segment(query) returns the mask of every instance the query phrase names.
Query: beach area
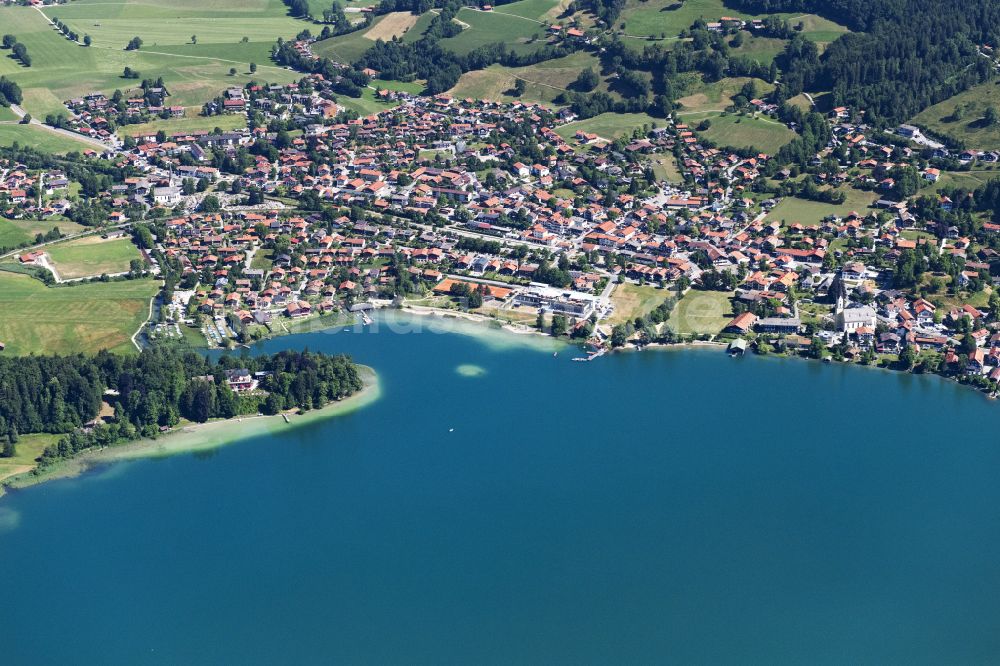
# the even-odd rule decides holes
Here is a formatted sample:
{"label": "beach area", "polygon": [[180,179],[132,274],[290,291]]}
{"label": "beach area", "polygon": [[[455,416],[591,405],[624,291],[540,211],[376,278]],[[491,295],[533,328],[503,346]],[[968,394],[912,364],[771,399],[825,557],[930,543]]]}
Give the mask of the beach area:
{"label": "beach area", "polygon": [[155,458],[210,450],[252,437],[286,431],[308,424],[357,411],[377,401],[382,393],[377,373],[369,366],[358,366],[364,388],[345,399],[331,403],[321,408],[302,413],[293,410],[273,415],[252,415],[226,419],[217,419],[202,423],[187,423],[155,438],[146,438],[114,446],[84,451],[70,459],[60,461],[37,473],[31,471],[11,477],[0,482],[0,498],[9,490],[19,490],[57,479],[77,477],[91,470],[121,461],[143,458]]}

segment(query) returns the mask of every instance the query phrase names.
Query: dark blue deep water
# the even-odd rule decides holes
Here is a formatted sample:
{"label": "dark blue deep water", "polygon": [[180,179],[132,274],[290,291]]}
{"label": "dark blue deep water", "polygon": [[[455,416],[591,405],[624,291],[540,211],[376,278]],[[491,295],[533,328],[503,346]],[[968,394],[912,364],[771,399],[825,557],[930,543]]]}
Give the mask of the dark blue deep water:
{"label": "dark blue deep water", "polygon": [[[1000,405],[938,379],[778,359],[730,359],[715,349],[618,354],[590,363],[571,363],[572,348],[558,354],[524,345],[502,348],[469,335],[382,333],[305,334],[266,343],[268,352],[288,347],[348,353],[379,371],[381,400],[355,413],[202,453],[123,463],[78,478],[45,484],[0,498],[0,660],[5,664],[487,664],[494,663],[967,664],[1000,662]],[[480,367],[478,377],[457,372],[462,364]]]}

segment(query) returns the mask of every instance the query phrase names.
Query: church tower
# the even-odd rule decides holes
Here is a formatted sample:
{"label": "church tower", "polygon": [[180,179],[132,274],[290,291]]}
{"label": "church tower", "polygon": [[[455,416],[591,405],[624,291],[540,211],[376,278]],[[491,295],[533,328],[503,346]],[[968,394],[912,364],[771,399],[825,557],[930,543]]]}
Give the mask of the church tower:
{"label": "church tower", "polygon": [[835,314],[840,314],[846,308],[848,301],[848,294],[846,285],[843,279],[842,272],[838,272],[834,278],[830,288],[829,292],[835,303]]}

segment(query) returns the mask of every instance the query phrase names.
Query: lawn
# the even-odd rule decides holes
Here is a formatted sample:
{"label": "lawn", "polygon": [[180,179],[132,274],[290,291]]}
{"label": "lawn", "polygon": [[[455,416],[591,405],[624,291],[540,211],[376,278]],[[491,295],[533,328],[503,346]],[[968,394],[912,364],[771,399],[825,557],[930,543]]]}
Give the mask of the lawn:
{"label": "lawn", "polygon": [[133,136],[155,132],[162,130],[169,136],[176,133],[191,132],[200,130],[213,131],[216,127],[224,131],[246,128],[248,119],[242,114],[230,114],[210,116],[195,115],[200,111],[196,108],[188,108],[186,117],[173,119],[151,121],[141,124],[126,125],[119,128],[118,133],[122,136]]}
{"label": "lawn", "polygon": [[664,154],[654,154],[650,156],[651,165],[655,177],[659,180],[663,180],[672,183],[680,183],[684,180],[683,175],[673,154],[662,153]]}
{"label": "lawn", "polygon": [[61,279],[69,279],[119,273],[129,271],[130,260],[141,259],[141,255],[129,238],[119,238],[106,240],[96,235],[86,237],[50,246],[46,250]]}
{"label": "lawn", "polygon": [[40,433],[36,434],[20,434],[16,447],[16,455],[12,458],[0,458],[0,482],[10,477],[28,472],[36,467],[35,459],[41,455],[45,448],[56,443],[63,435],[57,434]]}
{"label": "lawn", "polygon": [[664,301],[671,294],[668,290],[648,285],[638,285],[630,283],[619,283],[614,289],[611,296],[611,300],[614,307],[614,312],[608,321],[611,325],[632,321],[637,317],[645,316]]}
{"label": "lawn", "polygon": [[850,188],[843,189],[847,197],[844,204],[836,205],[812,201],[789,196],[783,200],[769,212],[766,219],[770,221],[782,221],[787,225],[798,223],[807,226],[816,226],[820,224],[823,218],[830,215],[845,216],[853,211],[865,215],[868,211],[869,206],[879,198],[876,194]]}
{"label": "lawn", "polygon": [[150,300],[159,288],[159,282],[150,279],[104,283],[100,282],[62,287],[47,287],[37,280],[28,276],[0,271],[0,340],[6,344],[4,354],[11,355],[94,352],[104,349],[123,351],[133,349],[130,339],[148,316]]}
{"label": "lawn", "polygon": [[439,41],[441,46],[459,55],[465,55],[474,49],[489,43],[504,42],[511,51],[521,54],[537,50],[545,46],[546,42],[545,34],[546,24],[539,21],[507,13],[503,8],[493,12],[485,12],[463,6],[455,17],[465,28],[458,35]]}
{"label": "lawn", "polygon": [[[111,92],[137,84],[120,78],[124,67],[128,65],[145,77],[163,77],[173,105],[198,106],[235,82],[243,85],[250,77],[244,73],[234,78],[227,74],[232,66],[245,73],[249,61],[259,62],[258,79],[286,83],[297,79],[294,72],[269,64],[269,49],[279,35],[290,39],[306,24],[287,17],[281,0],[212,0],[203,3],[192,0],[169,0],[165,4],[151,0],[107,1],[79,0],[70,5],[49,6],[44,10],[49,17],[57,17],[82,35],[90,34],[95,44],[88,48],[71,42],[56,31],[36,8],[16,6],[0,7],[0,25],[5,33],[12,33],[29,49],[34,65],[26,69],[10,58],[0,56],[0,75],[13,75],[24,92],[24,107],[38,119],[49,113],[65,113],[64,100],[96,91]],[[140,51],[123,51],[124,44],[135,35],[145,41]],[[198,45],[190,44],[191,35],[198,35]],[[248,44],[242,44],[242,36],[248,36]]]}
{"label": "lawn", "polygon": [[[1000,124],[988,126],[982,121],[986,108],[1000,108],[1000,82],[986,82],[947,99],[926,109],[912,118],[910,122],[919,126],[962,142],[969,148],[988,150],[1000,149]],[[961,109],[959,117],[954,116],[956,109]]]}
{"label": "lawn", "polygon": [[0,122],[17,122],[19,119],[17,115],[13,111],[10,107],[4,106],[0,106]]}
{"label": "lawn", "polygon": [[10,146],[17,143],[30,146],[36,149],[52,153],[66,153],[76,151],[81,152],[94,149],[93,145],[79,141],[64,135],[49,131],[41,127],[33,125],[11,124],[0,124],[0,146]]}
{"label": "lawn", "polygon": [[0,217],[0,247],[8,247],[12,248],[33,240],[38,233],[44,234],[57,227],[65,235],[76,233],[85,228],[69,220],[32,220],[28,219],[12,220]]}
{"label": "lawn", "polygon": [[605,113],[585,120],[575,121],[556,128],[556,132],[565,139],[570,140],[579,129],[589,133],[594,133],[603,138],[613,140],[623,136],[629,136],[637,129],[662,125],[663,121],[643,113]]}
{"label": "lawn", "polygon": [[720,333],[733,317],[731,299],[735,293],[731,292],[710,291],[690,289],[678,303],[667,322],[668,328],[680,335],[689,335],[716,334]]}
{"label": "lawn", "polygon": [[742,116],[738,114],[722,115],[714,112],[690,113],[681,112],[682,119],[694,127],[707,117],[711,126],[700,134],[717,145],[738,148],[752,147],[767,154],[774,154],[784,145],[796,137],[795,133],[782,123],[767,117]]}

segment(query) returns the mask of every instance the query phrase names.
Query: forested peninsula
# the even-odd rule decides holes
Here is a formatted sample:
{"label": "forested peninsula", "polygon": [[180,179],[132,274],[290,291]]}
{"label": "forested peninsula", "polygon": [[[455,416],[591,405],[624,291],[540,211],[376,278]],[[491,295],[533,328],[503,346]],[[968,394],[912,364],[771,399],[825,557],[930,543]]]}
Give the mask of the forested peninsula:
{"label": "forested peninsula", "polygon": [[364,387],[358,367],[348,356],[286,350],[273,355],[233,357],[226,354],[214,360],[198,353],[155,346],[131,357],[102,352],[95,355],[39,356],[0,359],[0,454],[6,458],[16,456],[18,437],[28,433],[64,434],[57,443],[46,448],[37,461],[36,474],[55,462],[92,448],[108,446],[157,435],[185,421],[197,423],[260,413],[270,415],[289,409],[311,410],[348,397]]}

